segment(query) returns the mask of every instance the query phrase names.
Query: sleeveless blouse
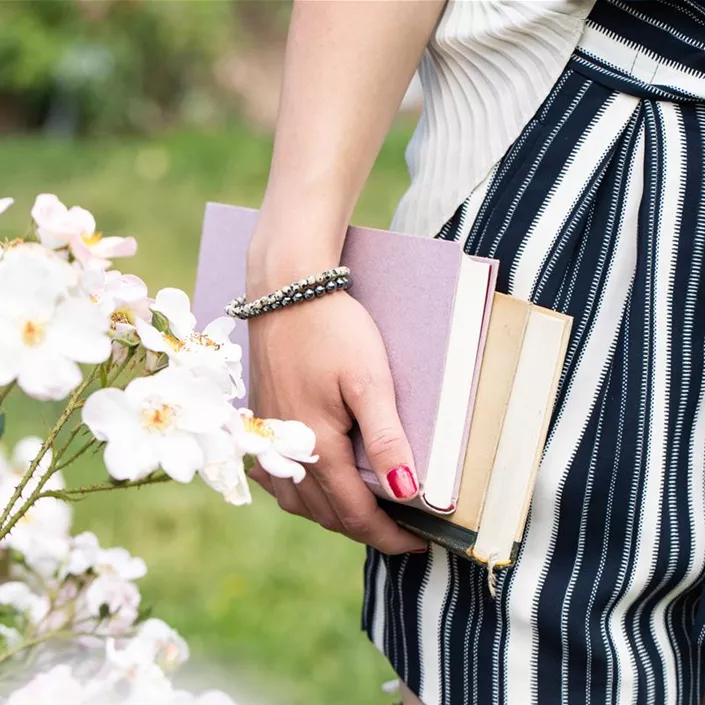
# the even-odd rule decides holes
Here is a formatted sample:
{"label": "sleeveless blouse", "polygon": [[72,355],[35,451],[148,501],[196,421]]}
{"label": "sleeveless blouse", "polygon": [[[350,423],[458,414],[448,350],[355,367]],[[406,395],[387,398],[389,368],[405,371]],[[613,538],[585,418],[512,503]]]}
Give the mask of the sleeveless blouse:
{"label": "sleeveless blouse", "polygon": [[398,207],[392,226],[395,230],[422,235],[434,236],[459,205],[487,175],[517,138],[556,83],[577,45],[594,0],[449,0],[419,66],[419,76],[423,92],[422,115],[406,153],[412,183]]}

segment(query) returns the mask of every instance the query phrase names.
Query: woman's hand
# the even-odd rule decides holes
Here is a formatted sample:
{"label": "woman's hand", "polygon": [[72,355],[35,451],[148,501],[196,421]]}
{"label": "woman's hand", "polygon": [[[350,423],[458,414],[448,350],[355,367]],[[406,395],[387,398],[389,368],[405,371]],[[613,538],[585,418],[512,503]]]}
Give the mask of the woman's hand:
{"label": "woman's hand", "polygon": [[[338,264],[346,232],[355,204],[443,7],[445,0],[401,0],[397,2],[311,2],[300,0],[293,5],[272,164],[257,227],[248,255],[248,298],[259,296],[290,282]],[[258,415],[302,420],[316,431],[319,459],[301,484],[272,479],[255,470],[253,477],[275,495],[282,507],[390,553],[425,549],[425,542],[401,530],[380,508],[356,470],[348,433],[354,418],[359,422],[369,458],[383,486],[413,496],[415,479],[400,466],[413,467],[413,459],[398,418],[385,350],[377,329],[364,309],[343,292],[250,320],[251,368],[250,392]]]}
{"label": "woman's hand", "polygon": [[340,532],[389,554],[425,550],[426,543],[399,528],[378,506],[375,496],[365,485],[356,469],[349,432],[355,419],[359,423],[367,455],[380,482],[392,498],[407,500],[417,495],[418,488],[411,451],[396,410],[393,386],[384,345],[373,321],[365,309],[347,293],[340,292],[250,320],[251,373],[250,386],[251,404],[257,416],[300,420],[316,432],[319,462],[308,467],[307,477],[297,486],[293,481],[270,477],[259,468],[253,469],[251,476],[274,496],[284,511],[311,519],[329,530]]}

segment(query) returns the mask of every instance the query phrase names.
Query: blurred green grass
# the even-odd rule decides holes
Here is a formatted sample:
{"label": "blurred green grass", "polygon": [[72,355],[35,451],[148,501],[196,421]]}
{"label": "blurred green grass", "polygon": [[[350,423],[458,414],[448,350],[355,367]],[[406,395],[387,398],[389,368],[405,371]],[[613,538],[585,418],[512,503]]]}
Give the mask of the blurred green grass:
{"label": "blurred green grass", "polygon": [[[360,546],[279,511],[272,499],[257,490],[252,507],[232,508],[196,481],[191,487],[170,485],[92,497],[76,505],[75,531],[91,528],[105,545],[123,545],[147,561],[150,573],[141,583],[144,604],[154,605],[154,613],[178,629],[191,644],[193,661],[214,673],[222,686],[236,694],[250,690],[255,703],[282,703],[286,705],[382,705],[393,700],[380,692],[380,684],[393,676],[388,666],[359,630],[364,551]],[[116,262],[117,268],[143,276],[153,293],[163,286],[177,286],[192,292],[204,204],[207,200],[258,206],[269,166],[270,137],[235,127],[219,134],[172,134],[151,140],[129,139],[65,142],[26,136],[3,139],[0,196],[14,196],[18,203],[0,219],[0,237],[24,233],[35,194],[54,192],[67,204],[80,204],[95,213],[100,230],[107,234],[136,235],[141,247],[135,260]],[[355,223],[385,227],[408,181],[402,155],[412,127],[405,123],[394,128],[380,155],[354,217]],[[55,419],[61,406],[35,403],[16,397],[8,406],[7,444],[29,433],[42,433]],[[68,474],[68,484],[98,481],[105,475],[99,457],[80,461]]]}

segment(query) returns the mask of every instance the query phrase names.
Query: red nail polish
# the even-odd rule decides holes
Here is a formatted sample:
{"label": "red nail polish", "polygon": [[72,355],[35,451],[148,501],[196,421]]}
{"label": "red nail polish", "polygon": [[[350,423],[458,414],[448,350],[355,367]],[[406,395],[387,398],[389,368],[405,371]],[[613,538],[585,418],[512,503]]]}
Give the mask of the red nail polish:
{"label": "red nail polish", "polygon": [[390,470],[387,475],[388,482],[395,496],[400,499],[406,499],[416,494],[418,487],[415,479],[409,467],[405,465],[398,465]]}
{"label": "red nail polish", "polygon": [[417,554],[424,554],[428,552],[428,548],[421,548],[423,549],[418,549],[411,551],[410,552],[410,553]]}

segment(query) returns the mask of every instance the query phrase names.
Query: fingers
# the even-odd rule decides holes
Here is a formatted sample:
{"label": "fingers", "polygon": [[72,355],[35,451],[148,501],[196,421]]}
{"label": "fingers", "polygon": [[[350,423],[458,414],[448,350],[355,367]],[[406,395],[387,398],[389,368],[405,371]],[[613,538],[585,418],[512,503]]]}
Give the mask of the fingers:
{"label": "fingers", "polygon": [[317,481],[310,475],[306,476],[303,481],[297,484],[288,479],[274,478],[256,464],[249,473],[250,477],[276,499],[281,509],[288,513],[303,517],[316,522],[324,528],[334,532],[342,532],[342,525]]}
{"label": "fingers", "polygon": [[312,520],[331,531],[338,532],[342,531],[342,525],[317,481],[309,474],[298,485],[288,479],[274,478],[265,471],[256,463],[249,473],[250,477],[277,500],[280,508],[292,514]]}
{"label": "fingers", "polygon": [[297,485],[290,480],[271,477],[257,465],[248,473],[250,477],[276,498],[280,507],[289,513],[312,520],[329,530],[342,533],[359,542],[372,546],[389,555],[426,550],[426,542],[401,529],[378,505],[375,497],[363,482],[355,465],[351,445],[347,436],[342,436],[336,441],[330,440],[324,444],[327,461],[310,467],[306,478]]}
{"label": "fingers", "polygon": [[312,520],[314,520],[314,518],[301,498],[295,484],[290,479],[272,478],[272,482],[276,499],[281,509],[291,514]]}
{"label": "fingers", "polygon": [[395,554],[413,551],[424,551],[427,547],[427,543],[400,528],[379,506],[376,498],[362,480],[354,462],[352,446],[348,437],[343,435],[330,437],[322,446],[326,450],[318,464],[311,467],[309,472],[317,481],[339,520],[344,534],[360,542],[374,547],[387,554]]}
{"label": "fingers", "polygon": [[308,476],[298,485],[287,479],[274,478],[264,471],[260,466],[256,465],[249,473],[250,477],[276,499],[281,509],[289,513],[314,521],[330,531],[339,532],[342,527],[334,511],[330,505],[320,487],[312,477]]}
{"label": "fingers", "polygon": [[321,487],[313,475],[309,472],[302,482],[295,486],[301,499],[316,522],[329,531],[338,532],[342,532],[343,528],[340,520]]}
{"label": "fingers", "polygon": [[272,481],[272,477],[257,464],[248,472],[248,477],[258,484],[267,492],[274,497],[275,495],[274,489]]}
{"label": "fingers", "polygon": [[392,380],[386,363],[376,377],[341,385],[343,396],[359,425],[366,453],[373,469],[381,485],[391,497],[399,501],[407,501],[417,496],[419,489],[419,483],[415,472],[412,453],[397,412]]}
{"label": "fingers", "polygon": [[327,530],[338,532],[342,531],[342,525],[317,481],[309,474],[298,485],[287,479],[274,478],[256,462],[247,475],[276,499],[280,507],[289,513],[307,518],[314,521]]}

